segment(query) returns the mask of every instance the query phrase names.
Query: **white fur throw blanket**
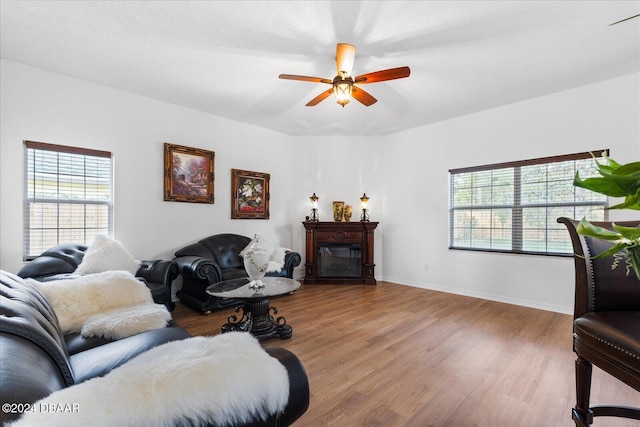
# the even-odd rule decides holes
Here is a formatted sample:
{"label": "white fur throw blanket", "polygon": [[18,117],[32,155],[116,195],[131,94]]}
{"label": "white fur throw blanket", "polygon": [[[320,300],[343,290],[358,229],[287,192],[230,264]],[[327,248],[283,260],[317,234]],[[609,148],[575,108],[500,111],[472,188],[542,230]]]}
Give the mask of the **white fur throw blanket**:
{"label": "white fur throw blanket", "polygon": [[[147,426],[151,427],[170,426],[186,421],[199,425],[211,423],[222,426],[231,426],[247,422],[254,418],[266,419],[268,415],[282,412],[288,400],[289,390],[288,375],[285,367],[265,352],[255,338],[248,333],[232,332],[210,337],[194,337],[161,345],[140,355],[105,375],[58,391],[33,404],[34,412],[27,412],[12,427],[47,426],[59,427],[88,426]],[[38,408],[66,408],[70,409],[42,413]]]}
{"label": "white fur throw blanket", "polygon": [[102,273],[90,274],[76,278],[43,282],[31,280],[45,296],[52,306],[64,333],[79,332],[84,336],[102,336],[113,339],[118,339],[137,334],[147,330],[165,327],[171,316],[165,306],[154,303],[151,293],[147,286],[127,271],[110,271]]}

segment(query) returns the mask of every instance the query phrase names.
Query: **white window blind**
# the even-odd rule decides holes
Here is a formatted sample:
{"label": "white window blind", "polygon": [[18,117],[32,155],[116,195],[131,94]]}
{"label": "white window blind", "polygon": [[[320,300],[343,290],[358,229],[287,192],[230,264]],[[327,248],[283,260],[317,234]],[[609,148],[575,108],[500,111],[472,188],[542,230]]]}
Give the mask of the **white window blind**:
{"label": "white window blind", "polygon": [[[555,221],[562,216],[580,219],[584,217],[592,221],[606,220],[607,197],[572,185],[577,171],[581,178],[599,176],[594,160],[589,152],[575,154],[450,170],[449,248],[535,254],[573,254],[569,235],[564,226]],[[604,150],[593,153],[598,157]]]}
{"label": "white window blind", "polygon": [[50,247],[63,243],[73,243],[90,244],[98,233],[112,236],[112,156],[110,152],[72,147],[29,141],[25,141],[25,216],[24,257],[26,261],[37,256]]}

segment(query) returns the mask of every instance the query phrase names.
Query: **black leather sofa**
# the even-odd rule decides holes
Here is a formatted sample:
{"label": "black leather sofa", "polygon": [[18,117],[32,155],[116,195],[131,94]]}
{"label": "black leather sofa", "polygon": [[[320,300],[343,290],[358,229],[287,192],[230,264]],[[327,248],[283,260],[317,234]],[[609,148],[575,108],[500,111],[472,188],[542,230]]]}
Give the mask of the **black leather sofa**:
{"label": "black leather sofa", "polygon": [[[227,233],[210,236],[175,252],[174,260],[178,265],[180,274],[183,279],[182,288],[175,294],[186,305],[199,311],[206,312],[237,304],[236,300],[226,300],[208,295],[205,289],[210,285],[223,281],[248,276],[244,268],[243,259],[238,254],[251,242],[251,238],[240,235]],[[279,272],[270,272],[265,275],[293,278],[294,268],[301,264],[301,255],[294,251],[287,251],[285,255],[284,266]]]}
{"label": "black leather sofa", "polygon": [[[65,243],[49,249],[33,260],[26,264],[18,271],[17,275],[23,278],[31,278],[41,281],[46,281],[71,278],[74,272],[82,261],[88,245]],[[178,275],[178,267],[173,261],[157,260],[141,261],[139,269],[136,273],[136,277],[143,280],[151,291],[155,303],[166,305],[169,311],[173,311],[175,304],[172,300],[172,284]]]}
{"label": "black leather sofa", "polygon": [[[15,275],[0,271],[0,404],[4,405],[0,417],[2,425],[18,418],[26,404],[31,404],[58,390],[104,375],[138,355],[154,347],[167,342],[189,338],[189,334],[182,328],[175,326],[152,330],[116,341],[108,341],[99,339],[83,340],[75,336],[65,336],[61,331],[54,311],[42,293],[34,286]],[[305,370],[298,358],[286,349],[278,347],[265,347],[266,351],[286,368],[289,376],[289,399],[283,414],[263,420],[255,419],[242,427],[273,426],[289,426],[307,410],[309,402],[309,386]]]}

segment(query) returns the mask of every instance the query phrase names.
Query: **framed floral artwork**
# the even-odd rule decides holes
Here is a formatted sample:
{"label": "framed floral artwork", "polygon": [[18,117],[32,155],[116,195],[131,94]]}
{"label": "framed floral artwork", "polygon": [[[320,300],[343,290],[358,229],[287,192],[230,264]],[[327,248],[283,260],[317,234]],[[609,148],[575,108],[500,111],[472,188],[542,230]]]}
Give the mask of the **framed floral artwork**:
{"label": "framed floral artwork", "polygon": [[231,187],[232,200],[231,219],[269,219],[269,197],[270,199],[269,187],[270,175],[266,173],[255,172],[243,170],[232,169],[232,189]]}
{"label": "framed floral artwork", "polygon": [[214,204],[214,168],[215,152],[207,150],[165,143],[164,148],[165,153],[164,172],[164,201],[172,201]]}

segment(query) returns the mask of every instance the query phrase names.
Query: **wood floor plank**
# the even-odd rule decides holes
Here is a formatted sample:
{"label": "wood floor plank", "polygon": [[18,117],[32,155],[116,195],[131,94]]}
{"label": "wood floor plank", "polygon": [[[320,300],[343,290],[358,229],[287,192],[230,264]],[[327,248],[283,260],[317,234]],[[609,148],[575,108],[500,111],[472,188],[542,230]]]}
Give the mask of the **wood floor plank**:
{"label": "wood floor plank", "polygon": [[[571,325],[572,316],[379,281],[377,286],[361,285],[303,285],[296,293],[272,299],[271,303],[293,328],[293,337],[287,340],[273,339],[263,342],[263,346],[281,346],[295,353],[303,363],[309,377],[311,394],[310,408],[295,427],[335,426],[428,427],[465,427],[572,426],[571,411],[575,397]],[[594,367],[592,402],[640,406],[640,394]],[[230,308],[202,316],[178,303],[173,315],[175,321],[194,335],[215,335],[234,311]],[[638,427],[640,422],[611,418],[597,418],[594,427]]]}

